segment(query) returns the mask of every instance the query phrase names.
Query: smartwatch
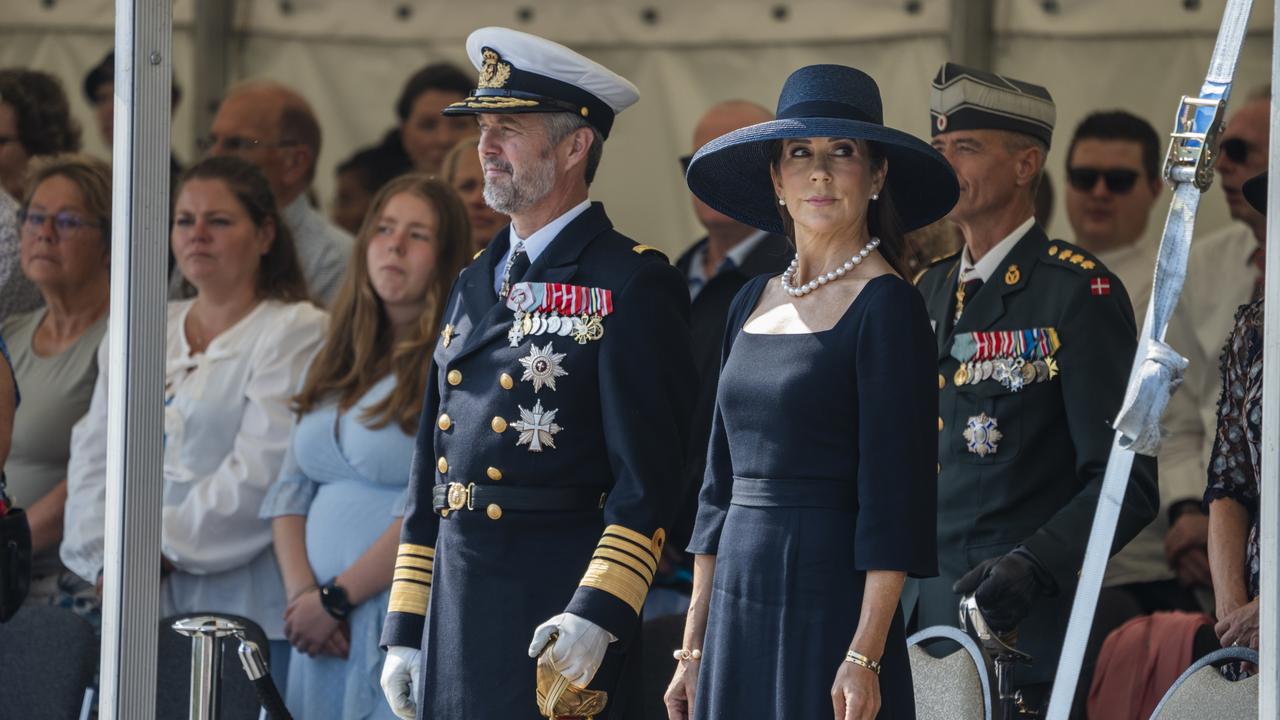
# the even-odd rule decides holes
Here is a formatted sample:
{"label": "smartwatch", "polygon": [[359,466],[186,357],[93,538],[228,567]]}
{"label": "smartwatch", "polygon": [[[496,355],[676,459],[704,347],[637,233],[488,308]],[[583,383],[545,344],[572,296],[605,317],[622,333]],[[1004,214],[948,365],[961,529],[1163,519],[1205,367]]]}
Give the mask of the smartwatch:
{"label": "smartwatch", "polygon": [[354,608],[353,604],[349,600],[345,589],[336,584],[336,579],[326,584],[319,589],[321,603],[324,609],[333,617],[338,620],[345,620]]}

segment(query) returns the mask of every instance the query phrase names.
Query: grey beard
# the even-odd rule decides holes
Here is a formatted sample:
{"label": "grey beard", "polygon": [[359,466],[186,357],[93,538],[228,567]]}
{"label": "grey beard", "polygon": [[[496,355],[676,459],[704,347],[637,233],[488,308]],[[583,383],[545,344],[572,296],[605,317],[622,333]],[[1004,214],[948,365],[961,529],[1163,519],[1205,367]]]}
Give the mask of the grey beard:
{"label": "grey beard", "polygon": [[543,158],[523,172],[513,172],[510,163],[493,163],[500,168],[512,173],[509,180],[491,181],[486,174],[483,193],[486,204],[497,212],[508,215],[519,213],[540,201],[553,189],[555,182],[555,163],[553,158]]}

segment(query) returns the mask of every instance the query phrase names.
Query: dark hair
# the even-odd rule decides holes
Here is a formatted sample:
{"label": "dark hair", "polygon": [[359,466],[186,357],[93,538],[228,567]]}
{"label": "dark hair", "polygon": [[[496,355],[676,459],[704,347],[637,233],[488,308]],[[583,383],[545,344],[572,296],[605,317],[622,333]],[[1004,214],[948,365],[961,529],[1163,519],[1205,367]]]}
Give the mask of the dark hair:
{"label": "dark hair", "polygon": [[[914,253],[892,197],[890,186],[886,183],[878,193],[878,199],[870,202],[867,217],[867,228],[870,235],[881,240],[877,249],[880,254],[901,277],[910,279],[908,258]],[[864,141],[868,149],[871,170],[876,170],[884,166],[886,158],[882,148],[876,142]],[[794,244],[795,238],[793,221],[785,206],[778,205],[777,209],[782,221],[785,236]],[[766,151],[772,166],[778,169],[783,149],[783,142],[779,140],[769,141]]]}
{"label": "dark hair", "polygon": [[1093,113],[1084,118],[1076,128],[1066,155],[1066,162],[1069,167],[1077,141],[1086,139],[1131,141],[1139,144],[1141,149],[1141,162],[1149,182],[1160,177],[1160,139],[1155,129],[1145,120],[1133,114],[1120,110],[1109,111]]}
{"label": "dark hair", "polygon": [[34,156],[76,152],[80,149],[80,128],[71,118],[68,101],[60,82],[55,76],[39,71],[11,68],[0,71],[0,101],[14,108],[17,122],[18,140],[28,155]]}
{"label": "dark hair", "polygon": [[[114,83],[114,50],[110,50],[98,64],[91,68],[84,78],[82,87],[84,95],[90,104],[97,103],[97,91],[100,86],[107,83]],[[182,90],[175,73],[171,83],[171,107],[177,108],[182,96]]]}
{"label": "dark hair", "polygon": [[285,302],[297,302],[310,300],[307,284],[297,257],[294,238],[279,212],[268,181],[256,166],[235,156],[209,156],[183,173],[175,199],[189,181],[196,180],[218,180],[224,183],[257,228],[274,227],[274,239],[268,251],[261,258],[257,280],[257,290],[260,297]]}
{"label": "dark hair", "polygon": [[465,97],[469,95],[475,86],[473,79],[452,63],[432,63],[418,71],[406,81],[394,108],[401,123],[408,119],[414,102],[421,94],[431,90],[456,93]]}
{"label": "dark hair", "polygon": [[359,184],[372,196],[389,181],[404,172],[398,157],[388,153],[382,144],[358,150],[336,167],[335,174],[351,173],[356,176]]}

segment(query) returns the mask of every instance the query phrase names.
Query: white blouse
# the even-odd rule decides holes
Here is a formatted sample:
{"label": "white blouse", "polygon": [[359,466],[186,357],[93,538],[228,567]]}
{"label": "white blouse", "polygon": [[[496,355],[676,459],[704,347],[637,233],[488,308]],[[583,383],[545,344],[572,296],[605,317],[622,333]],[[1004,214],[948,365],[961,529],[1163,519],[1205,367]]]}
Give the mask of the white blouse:
{"label": "white blouse", "polygon": [[[282,637],[283,586],[273,553],[270,522],[259,519],[258,510],[283,461],[293,419],[288,404],[306,367],[323,339],[328,315],[308,303],[261,302],[249,314],[212,341],[204,353],[192,355],[182,328],[193,299],[168,304],[166,355],[162,553],[177,569],[165,579],[161,603],[166,614],[204,610],[242,615],[258,622],[272,639]],[[103,566],[107,420],[108,338],[99,347],[99,374],[89,412],[73,429],[61,558],[66,566],[89,582],[95,581]]]}

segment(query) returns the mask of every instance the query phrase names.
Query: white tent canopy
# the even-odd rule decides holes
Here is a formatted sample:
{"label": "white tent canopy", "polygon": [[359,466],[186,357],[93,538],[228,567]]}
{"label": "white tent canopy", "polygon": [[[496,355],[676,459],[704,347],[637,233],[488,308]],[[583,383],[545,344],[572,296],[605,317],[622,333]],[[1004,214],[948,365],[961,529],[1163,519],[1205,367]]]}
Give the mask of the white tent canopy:
{"label": "white tent canopy", "polygon": [[[232,80],[265,76],[295,87],[315,105],[325,136],[315,190],[326,207],[333,193],[333,168],[355,150],[376,142],[395,121],[393,106],[403,80],[428,61],[449,60],[468,68],[462,42],[472,28],[490,24],[508,25],[567,43],[625,75],[641,88],[642,101],[618,118],[593,195],[604,202],[617,226],[640,241],[676,254],[700,234],[675,159],[689,152],[693,126],[708,104],[740,97],[773,107],[785,76],[801,65],[826,62],[850,64],[868,71],[881,85],[888,123],[924,137],[928,132],[929,79],[949,56],[951,0],[649,0],[642,2],[472,0],[468,2],[293,0],[229,0],[232,16],[226,75]],[[1071,239],[1060,201],[1065,148],[1076,123],[1091,110],[1122,108],[1147,118],[1162,134],[1167,131],[1179,95],[1197,88],[1210,55],[1224,0],[1166,0],[996,0],[990,55],[994,70],[1047,86],[1057,101],[1058,129],[1048,165],[1060,198],[1050,234]],[[63,80],[84,130],[86,151],[107,155],[80,89],[84,74],[112,45],[113,3],[100,0],[6,0],[0,35],[0,66],[24,65],[53,72]],[[198,77],[219,77],[206,58],[195,59],[194,1],[178,0],[174,6],[174,68],[186,95],[173,122],[174,149],[186,161],[195,157],[195,138],[207,130],[208,116],[193,106]],[[1272,8],[1258,2],[1240,64],[1236,98],[1268,80]],[[1211,191],[1202,207],[1199,227],[1207,231],[1228,222],[1220,191]],[[1156,243],[1161,222],[1154,216],[1147,233]]]}

